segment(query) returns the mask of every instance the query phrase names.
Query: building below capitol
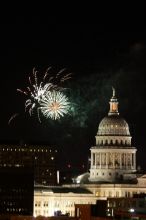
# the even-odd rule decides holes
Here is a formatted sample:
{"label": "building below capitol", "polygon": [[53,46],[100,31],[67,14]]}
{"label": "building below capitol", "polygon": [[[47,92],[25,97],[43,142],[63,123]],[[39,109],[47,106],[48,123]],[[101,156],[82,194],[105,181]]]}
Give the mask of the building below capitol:
{"label": "building below capitol", "polygon": [[52,147],[45,145],[15,144],[1,144],[0,147],[0,169],[7,168],[26,168],[32,170],[34,173],[34,180],[35,184],[52,185],[53,185],[57,184],[57,154],[58,154],[57,150]]}
{"label": "building below capitol", "polygon": [[69,213],[70,217],[75,215],[75,204],[96,204],[97,200],[105,200],[108,198],[133,197],[134,194],[146,193],[146,175],[138,174],[136,168],[136,155],[137,149],[132,145],[131,141],[131,137],[128,124],[120,115],[118,109],[118,101],[115,94],[115,90],[113,88],[113,94],[110,100],[110,109],[108,115],[102,119],[99,125],[98,130],[96,137],[96,145],[91,147],[91,161],[90,168],[89,172],[83,174],[73,179],[73,183],[68,185],[58,186],[48,186],[36,185],[34,193],[34,216],[42,215],[45,216],[50,216],[55,215],[58,211],[64,214]]}

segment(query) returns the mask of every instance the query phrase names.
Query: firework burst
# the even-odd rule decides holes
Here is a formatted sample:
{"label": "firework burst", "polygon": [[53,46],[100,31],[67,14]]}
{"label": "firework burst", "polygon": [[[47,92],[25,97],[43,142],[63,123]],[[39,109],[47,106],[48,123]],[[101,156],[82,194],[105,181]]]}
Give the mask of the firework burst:
{"label": "firework burst", "polygon": [[40,101],[43,100],[43,99],[48,91],[56,90],[60,90],[64,87],[62,87],[62,83],[63,83],[70,78],[71,78],[71,73],[65,74],[65,68],[60,70],[57,74],[54,75],[50,73],[51,66],[45,72],[43,75],[42,80],[41,79],[39,83],[38,75],[38,71],[35,70],[35,68],[33,68],[33,72],[32,77],[29,77],[29,84],[26,88],[25,90],[19,89],[16,90],[28,97],[25,102],[25,111],[28,111],[31,116],[32,114],[34,109],[38,107],[40,105]]}
{"label": "firework burst", "polygon": [[38,110],[42,110],[41,111],[46,118],[50,118],[54,120],[59,119],[63,116],[69,112],[70,104],[67,97],[60,91],[54,90],[52,91],[48,91],[40,102],[40,108],[39,106]]}
{"label": "firework burst", "polygon": [[36,108],[36,107],[41,99],[42,99],[45,92],[50,90],[55,87],[54,86],[52,83],[48,82],[46,84],[45,80],[47,75],[50,68],[48,68],[43,77],[43,80],[39,82],[38,77],[38,72],[33,67],[33,72],[32,77],[29,77],[29,85],[27,86],[25,90],[19,89],[17,89],[17,91],[23,94],[28,97],[29,97],[25,102],[25,111],[28,111],[30,115],[33,113],[34,108]]}
{"label": "firework burst", "polygon": [[[27,98],[25,101],[25,112],[28,112],[30,116],[34,113],[34,110],[36,110],[40,122],[39,112],[41,109],[41,111],[45,117],[50,118],[55,120],[63,116],[68,112],[69,104],[67,97],[62,93],[63,89],[64,89],[63,84],[66,81],[71,78],[71,73],[66,74],[66,70],[65,68],[60,70],[60,71],[55,74],[50,71],[53,68],[49,67],[43,74],[41,79],[40,79],[38,71],[34,68],[31,76],[29,76],[28,80],[29,84],[28,85],[24,90],[18,88],[17,91],[22,94],[26,96]],[[17,117],[18,113],[12,115],[8,123],[9,125],[13,119]]]}

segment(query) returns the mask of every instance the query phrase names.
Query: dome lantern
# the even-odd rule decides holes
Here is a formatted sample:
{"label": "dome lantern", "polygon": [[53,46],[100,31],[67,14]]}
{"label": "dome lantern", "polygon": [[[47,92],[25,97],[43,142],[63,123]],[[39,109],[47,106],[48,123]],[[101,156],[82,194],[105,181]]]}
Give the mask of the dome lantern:
{"label": "dome lantern", "polygon": [[112,98],[111,98],[109,103],[110,105],[110,110],[108,114],[109,115],[119,115],[118,108],[118,103],[117,99],[115,95],[115,90],[112,86],[113,92]]}
{"label": "dome lantern", "polygon": [[108,136],[108,135],[112,136],[110,135],[126,136],[130,136],[130,133],[128,124],[120,115],[118,109],[118,101],[115,94],[115,90],[112,86],[113,92],[113,93],[109,103],[110,105],[110,109],[108,113],[108,116],[104,117],[101,121],[98,128],[97,136],[101,136],[103,137],[104,135]]}

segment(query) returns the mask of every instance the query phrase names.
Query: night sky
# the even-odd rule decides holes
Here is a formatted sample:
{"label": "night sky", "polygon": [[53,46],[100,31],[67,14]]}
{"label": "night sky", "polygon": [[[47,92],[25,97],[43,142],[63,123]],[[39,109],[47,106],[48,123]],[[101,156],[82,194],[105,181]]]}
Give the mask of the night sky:
{"label": "night sky", "polygon": [[[74,167],[80,167],[84,164],[87,169],[87,159],[90,154],[90,147],[95,144],[95,137],[100,120],[107,115],[109,107],[109,100],[112,94],[111,86],[115,87],[119,101],[119,111],[129,124],[134,146],[138,148],[137,157],[137,164],[146,169],[145,155],[146,151],[146,142],[145,135],[146,131],[145,124],[145,116],[146,102],[145,98],[146,90],[146,81],[145,77],[146,69],[146,36],[145,32],[136,30],[132,31],[124,30],[126,31],[111,30],[102,23],[62,24],[54,23],[49,20],[43,20],[38,16],[27,19],[24,16],[12,18],[9,21],[1,20],[0,62],[1,66],[0,74],[1,78],[0,95],[1,100],[0,117],[0,143],[43,143],[59,149],[61,153],[63,165],[70,164]],[[34,66],[40,73],[46,70],[48,66],[52,66],[52,70],[56,72],[63,68],[72,73],[72,78],[68,81],[66,86],[69,88],[69,95],[70,99],[75,105],[75,110],[74,115],[70,115],[63,118],[60,121],[44,120],[40,124],[35,114],[31,118],[29,114],[24,112],[24,107],[25,97],[16,91],[17,88],[25,88],[28,83],[28,76],[31,75]],[[9,118],[15,113],[20,113],[10,125],[8,125]]]}

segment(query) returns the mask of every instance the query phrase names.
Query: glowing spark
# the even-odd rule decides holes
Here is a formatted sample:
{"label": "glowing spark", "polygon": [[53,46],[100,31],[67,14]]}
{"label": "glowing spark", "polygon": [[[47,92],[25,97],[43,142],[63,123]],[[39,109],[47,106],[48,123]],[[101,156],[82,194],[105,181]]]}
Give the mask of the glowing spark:
{"label": "glowing spark", "polygon": [[69,112],[70,104],[68,101],[68,98],[60,91],[52,90],[54,91],[48,91],[40,102],[40,106],[39,108],[43,114],[46,118],[50,118],[54,120],[59,119],[63,116]]}
{"label": "glowing spark", "polygon": [[12,115],[8,122],[8,124],[9,126],[12,121],[13,120],[20,114],[16,113],[13,115]]}

